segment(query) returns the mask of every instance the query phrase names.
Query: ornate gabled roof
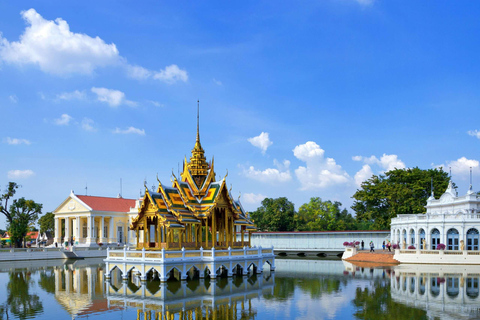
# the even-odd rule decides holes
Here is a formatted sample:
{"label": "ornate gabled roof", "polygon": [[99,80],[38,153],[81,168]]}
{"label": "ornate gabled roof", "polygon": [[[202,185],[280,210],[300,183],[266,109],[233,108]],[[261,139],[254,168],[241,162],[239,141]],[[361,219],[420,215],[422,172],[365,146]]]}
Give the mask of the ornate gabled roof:
{"label": "ornate gabled roof", "polygon": [[172,172],[172,187],[165,186],[157,179],[159,183],[156,192],[149,190],[146,186],[145,198],[137,216],[132,223],[133,227],[138,223],[145,214],[159,216],[162,223],[173,227],[176,223],[180,225],[187,223],[191,224],[201,223],[201,220],[208,218],[216,207],[228,208],[233,214],[235,220],[234,224],[247,226],[247,229],[255,229],[253,223],[245,212],[239,201],[235,201],[226,187],[226,175],[221,181],[215,182],[214,162],[212,157],[211,163],[207,163],[204,151],[200,142],[198,115],[198,108],[197,111],[197,133],[195,145],[192,152],[189,163],[185,157],[180,182]]}

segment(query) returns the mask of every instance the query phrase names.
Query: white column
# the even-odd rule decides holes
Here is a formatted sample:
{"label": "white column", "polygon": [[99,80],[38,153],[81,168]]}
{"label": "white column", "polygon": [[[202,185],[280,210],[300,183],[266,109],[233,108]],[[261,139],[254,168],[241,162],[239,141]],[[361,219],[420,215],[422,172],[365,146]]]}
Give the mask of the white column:
{"label": "white column", "polygon": [[108,229],[109,233],[109,237],[108,242],[111,243],[116,243],[117,240],[116,239],[114,233],[114,220],[113,216],[111,216],[109,222],[109,227]]}
{"label": "white column", "polygon": [[106,241],[104,231],[104,218],[105,220],[104,216],[101,216],[100,219],[100,233],[99,235],[100,239],[99,241],[103,243],[107,242]]}
{"label": "white column", "polygon": [[75,223],[76,221],[74,236],[75,238],[75,242],[81,243],[79,242],[80,236],[80,217],[78,216],[75,217]]}
{"label": "white column", "polygon": [[71,218],[67,217],[65,219],[65,233],[64,242],[69,242],[70,244],[70,219]]}
{"label": "white column", "polygon": [[93,218],[91,215],[87,217],[87,237],[86,242],[88,245],[93,243],[94,242],[93,235]]}
{"label": "white column", "polygon": [[61,232],[60,227],[61,225],[60,220],[61,222],[60,218],[55,217],[55,234],[54,243],[60,243]]}

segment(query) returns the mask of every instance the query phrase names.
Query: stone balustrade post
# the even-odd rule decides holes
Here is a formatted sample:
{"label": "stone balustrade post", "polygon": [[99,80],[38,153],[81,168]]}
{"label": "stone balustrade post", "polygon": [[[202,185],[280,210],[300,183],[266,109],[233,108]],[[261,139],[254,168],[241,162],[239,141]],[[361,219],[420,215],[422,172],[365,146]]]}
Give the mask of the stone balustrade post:
{"label": "stone balustrade post", "polygon": [[165,250],[163,247],[161,250],[161,259],[163,263],[165,260]]}
{"label": "stone balustrade post", "polygon": [[182,252],[182,262],[185,258],[185,249],[183,246],[181,250]]}
{"label": "stone balustrade post", "polygon": [[142,248],[142,261],[146,260],[145,259],[145,248]]}
{"label": "stone balustrade post", "polygon": [[231,256],[231,247],[228,247],[228,256]]}

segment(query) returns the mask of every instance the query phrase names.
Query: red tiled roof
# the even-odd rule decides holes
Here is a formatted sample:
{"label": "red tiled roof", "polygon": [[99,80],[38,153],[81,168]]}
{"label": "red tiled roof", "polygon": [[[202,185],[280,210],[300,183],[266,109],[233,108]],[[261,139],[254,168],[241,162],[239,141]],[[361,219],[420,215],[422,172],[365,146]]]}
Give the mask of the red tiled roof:
{"label": "red tiled roof", "polygon": [[31,237],[29,238],[32,239],[36,239],[38,237],[38,233],[40,232],[37,231],[31,231],[27,233],[27,236]]}
{"label": "red tiled roof", "polygon": [[131,208],[135,207],[135,199],[114,198],[93,196],[87,196],[77,195],[78,198],[94,210],[97,211],[123,212],[129,212]]}

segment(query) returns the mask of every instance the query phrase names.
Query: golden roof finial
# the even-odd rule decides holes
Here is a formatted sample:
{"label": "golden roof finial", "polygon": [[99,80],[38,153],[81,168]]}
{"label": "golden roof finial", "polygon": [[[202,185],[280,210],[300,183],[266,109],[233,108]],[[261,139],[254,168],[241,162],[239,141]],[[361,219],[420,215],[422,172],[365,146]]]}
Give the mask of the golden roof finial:
{"label": "golden roof finial", "polygon": [[200,141],[199,130],[199,98],[197,101],[197,133],[196,140],[199,144]]}

